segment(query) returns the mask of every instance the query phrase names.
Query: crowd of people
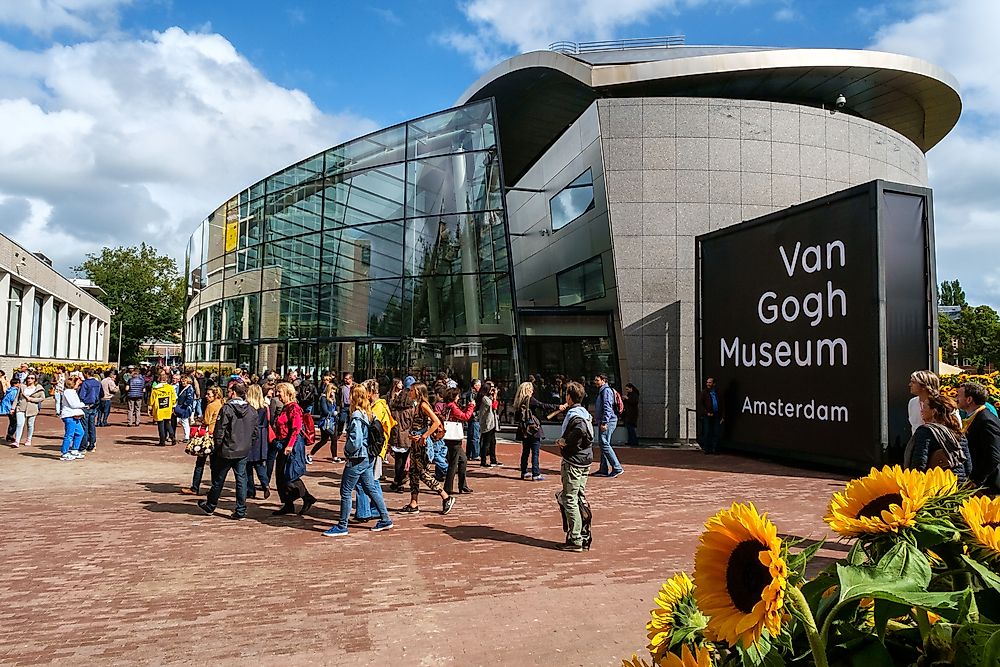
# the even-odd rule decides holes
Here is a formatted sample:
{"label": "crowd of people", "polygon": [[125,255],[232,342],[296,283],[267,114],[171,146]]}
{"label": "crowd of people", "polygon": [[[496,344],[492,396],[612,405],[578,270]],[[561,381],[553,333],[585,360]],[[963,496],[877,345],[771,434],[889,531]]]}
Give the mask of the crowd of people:
{"label": "crowd of people", "polygon": [[[558,377],[553,384],[531,377],[506,398],[495,383],[477,379],[464,391],[445,372],[423,383],[412,376],[384,381],[385,395],[376,379],[356,383],[351,373],[325,373],[318,388],[307,375],[291,369],[283,378],[270,371],[258,376],[239,370],[227,377],[167,368],[129,367],[121,372],[59,369],[40,384],[38,374],[25,366],[15,371],[9,381],[0,371],[1,413],[9,415],[9,441],[15,446],[29,446],[40,405],[50,395],[65,428],[60,460],[76,462],[97,448],[97,429],[106,425],[116,396],[126,408],[126,427],[138,427],[146,414],[156,424],[159,446],[185,445],[193,456],[192,478],[180,492],[201,498],[197,504],[207,514],[214,514],[231,470],[235,478],[236,505],[229,517],[237,521],[247,516],[247,499],[268,499],[275,488],[281,501],[273,515],[306,514],[317,501],[307,488],[308,467],[327,445],[333,461],[342,465],[339,521],[322,534],[333,537],[349,534],[350,528],[370,524],[373,532],[394,527],[381,484],[387,481],[389,493],[410,495],[393,513],[403,515],[421,512],[421,493],[438,497],[442,515],[451,512],[459,495],[473,493],[467,474],[470,460],[485,468],[502,468],[495,442],[502,422],[514,423],[521,448],[519,479],[544,482],[540,461],[542,428],[558,428],[562,489],[556,495],[567,537],[563,548],[574,552],[591,548],[591,511],[584,492],[588,476],[617,477],[625,472],[610,442],[619,421],[625,421],[632,443],[638,414],[638,390],[627,384],[624,397],[611,387],[603,373],[594,377],[593,416],[583,384]],[[601,452],[599,469],[591,473],[595,441]],[[209,437],[212,446],[195,453],[190,446]],[[206,466],[210,477],[207,495],[202,486]]]}

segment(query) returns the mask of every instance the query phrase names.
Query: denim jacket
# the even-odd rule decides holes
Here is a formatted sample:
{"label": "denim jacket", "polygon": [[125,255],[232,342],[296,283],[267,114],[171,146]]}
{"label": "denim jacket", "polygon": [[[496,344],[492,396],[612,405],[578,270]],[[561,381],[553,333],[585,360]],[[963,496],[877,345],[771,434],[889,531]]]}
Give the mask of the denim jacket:
{"label": "denim jacket", "polygon": [[352,415],[347,434],[344,450],[344,454],[346,458],[351,459],[368,458],[367,440],[369,420],[368,416],[361,410],[356,410]]}
{"label": "denim jacket", "polygon": [[19,386],[12,386],[3,397],[0,403],[0,415],[7,415],[14,412],[15,407],[19,393]]}

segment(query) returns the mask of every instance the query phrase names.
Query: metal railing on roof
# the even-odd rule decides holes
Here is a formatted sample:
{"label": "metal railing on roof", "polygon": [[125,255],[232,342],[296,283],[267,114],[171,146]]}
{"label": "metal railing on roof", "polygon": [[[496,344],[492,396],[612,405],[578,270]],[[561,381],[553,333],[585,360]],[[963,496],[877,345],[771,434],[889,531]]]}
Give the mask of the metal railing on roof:
{"label": "metal railing on roof", "polygon": [[550,44],[547,50],[573,55],[597,51],[620,51],[633,49],[666,48],[681,46],[685,46],[685,35],[673,35],[660,37],[584,42],[560,41]]}

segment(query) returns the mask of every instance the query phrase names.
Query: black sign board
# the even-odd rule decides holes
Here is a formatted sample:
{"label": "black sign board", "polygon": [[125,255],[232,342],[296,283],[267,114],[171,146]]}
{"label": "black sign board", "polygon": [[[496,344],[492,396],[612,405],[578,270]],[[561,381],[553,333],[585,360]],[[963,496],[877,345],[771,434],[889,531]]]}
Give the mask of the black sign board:
{"label": "black sign board", "polygon": [[936,366],[935,291],[930,190],[875,181],[696,238],[698,386],[713,376],[724,403],[723,447],[847,469],[864,469],[893,458],[910,437],[906,410],[910,372]]}

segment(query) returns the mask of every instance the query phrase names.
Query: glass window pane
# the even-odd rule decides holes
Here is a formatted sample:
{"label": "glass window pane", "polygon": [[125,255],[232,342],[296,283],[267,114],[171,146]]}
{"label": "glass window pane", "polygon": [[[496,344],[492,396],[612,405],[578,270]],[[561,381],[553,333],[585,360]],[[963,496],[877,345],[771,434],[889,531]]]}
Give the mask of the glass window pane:
{"label": "glass window pane", "polygon": [[500,176],[499,163],[494,152],[487,151],[436,157],[407,163],[407,216],[429,216],[490,209],[499,209],[501,205]]}
{"label": "glass window pane", "polygon": [[210,260],[221,257],[225,254],[226,230],[226,218],[227,208],[225,204],[216,210],[206,221],[205,250],[206,259]]}
{"label": "glass window pane", "polygon": [[449,275],[431,275],[405,279],[404,288],[404,334],[416,336],[459,335],[479,333],[513,333],[513,320],[508,274],[453,274]]}
{"label": "glass window pane", "polygon": [[404,164],[398,164],[327,179],[323,195],[325,224],[326,228],[363,224],[379,221],[403,218],[404,178]]}
{"label": "glass window pane", "polygon": [[329,318],[326,329],[320,335],[339,336],[400,336],[402,320],[402,290],[401,279],[373,280],[351,282],[340,282],[326,286],[324,303],[328,304]]}
{"label": "glass window pane", "polygon": [[[321,239],[322,234],[310,234],[289,239],[274,240],[264,246],[264,267],[268,278],[285,287],[318,283],[321,279],[320,271]],[[276,286],[265,284],[265,288]]]}
{"label": "glass window pane", "polygon": [[402,275],[403,259],[403,222],[388,222],[358,227],[339,228],[325,232],[323,251],[323,273],[326,280],[335,282],[375,279],[394,278]]}
{"label": "glass window pane", "polygon": [[263,197],[265,193],[265,181],[262,180],[256,183],[249,188],[249,198],[251,199]]}
{"label": "glass window pane", "polygon": [[404,158],[405,134],[405,125],[399,125],[356,140],[330,150],[326,152],[326,164],[325,171],[327,176],[334,176],[349,171],[364,169],[396,162],[401,162]]}
{"label": "glass window pane", "polygon": [[265,236],[268,240],[277,238],[293,236],[312,231],[319,231],[322,225],[322,186],[320,181],[288,189],[282,192],[268,195],[266,199],[265,212]]}
{"label": "glass window pane", "polygon": [[507,246],[502,211],[492,211],[475,213],[410,219],[406,223],[406,251],[405,262],[407,275],[467,273],[505,271],[508,265],[507,256]]}
{"label": "glass window pane", "polygon": [[261,322],[260,329],[262,338],[307,338],[320,336],[322,320],[320,308],[320,285],[297,287],[280,290],[274,290],[262,293],[260,304]]}
{"label": "glass window pane", "polygon": [[603,274],[603,265],[600,255],[556,275],[559,306],[567,306],[603,297],[605,293]]}
{"label": "glass window pane", "polygon": [[445,112],[409,123],[408,132],[407,159],[427,157],[438,155],[489,149],[496,144],[491,102],[485,101]]}
{"label": "glass window pane", "polygon": [[266,180],[266,190],[268,194],[277,192],[293,186],[299,185],[318,178],[322,176],[324,159],[322,153],[278,172]]}
{"label": "glass window pane", "polygon": [[259,331],[258,313],[259,309],[259,294],[253,294],[246,296],[226,299],[224,303],[225,333],[224,338],[230,341],[257,338]]}
{"label": "glass window pane", "polygon": [[588,211],[594,208],[595,204],[592,173],[590,167],[550,200],[551,227],[554,232],[572,222]]}
{"label": "glass window pane", "polygon": [[257,244],[263,240],[264,234],[264,198],[258,198],[240,206],[240,230],[239,247],[243,248]]}

